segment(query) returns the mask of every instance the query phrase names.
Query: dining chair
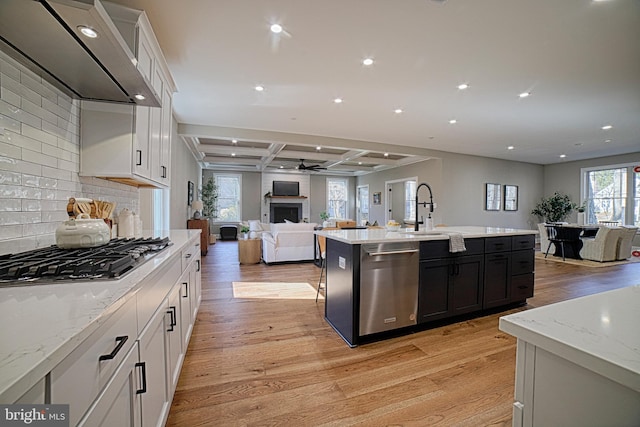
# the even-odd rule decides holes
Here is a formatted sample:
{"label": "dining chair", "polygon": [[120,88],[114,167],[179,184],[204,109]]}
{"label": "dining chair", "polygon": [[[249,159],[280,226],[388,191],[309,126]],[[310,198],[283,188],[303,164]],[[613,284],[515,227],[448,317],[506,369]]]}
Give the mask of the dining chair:
{"label": "dining chair", "polygon": [[545,255],[546,259],[550,249],[552,243],[558,247],[558,244],[561,250],[563,261],[565,261],[565,243],[569,243],[573,241],[567,234],[563,232],[563,227],[559,225],[554,225],[546,224],[545,226],[549,243],[546,250]]}

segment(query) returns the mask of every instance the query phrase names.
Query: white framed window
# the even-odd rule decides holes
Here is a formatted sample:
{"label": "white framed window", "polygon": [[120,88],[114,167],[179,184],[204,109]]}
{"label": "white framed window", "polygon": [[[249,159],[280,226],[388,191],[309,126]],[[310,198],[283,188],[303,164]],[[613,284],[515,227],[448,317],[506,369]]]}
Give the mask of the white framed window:
{"label": "white framed window", "polygon": [[416,216],[415,208],[415,204],[416,190],[417,182],[414,180],[409,180],[404,182],[404,220],[415,220],[415,214]]}
{"label": "white framed window", "polygon": [[327,178],[327,212],[330,218],[343,219],[347,219],[348,191],[348,179],[342,178]]}
{"label": "white framed window", "polygon": [[234,174],[216,173],[214,176],[218,191],[217,206],[218,213],[217,222],[240,222],[242,217],[241,209],[242,191],[242,174]]}
{"label": "white framed window", "polygon": [[586,208],[585,213],[586,222],[593,224],[603,221],[616,221],[622,225],[640,225],[640,174],[635,172],[633,164],[623,164],[582,169],[582,184],[581,188],[582,200]]}

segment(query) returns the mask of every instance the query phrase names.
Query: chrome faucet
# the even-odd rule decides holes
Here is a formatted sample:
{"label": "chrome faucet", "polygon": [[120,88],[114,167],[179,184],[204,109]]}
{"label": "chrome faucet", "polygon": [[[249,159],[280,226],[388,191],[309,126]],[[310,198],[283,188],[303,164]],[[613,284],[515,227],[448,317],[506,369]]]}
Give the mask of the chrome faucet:
{"label": "chrome faucet", "polygon": [[[414,230],[417,231],[419,230],[419,225],[418,216],[419,218],[418,210],[418,206],[422,204],[424,208],[428,204],[430,208],[430,213],[434,212],[433,211],[433,197],[431,187],[426,183],[422,183],[417,186],[416,190],[415,201],[415,221]],[[430,202],[419,202],[418,197],[419,190],[423,186],[428,188],[430,195]]]}

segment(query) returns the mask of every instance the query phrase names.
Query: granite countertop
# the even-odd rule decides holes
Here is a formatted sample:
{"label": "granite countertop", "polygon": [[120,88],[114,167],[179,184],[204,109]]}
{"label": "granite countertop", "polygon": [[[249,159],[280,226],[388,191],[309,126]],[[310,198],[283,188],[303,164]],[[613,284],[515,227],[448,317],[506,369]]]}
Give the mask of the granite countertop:
{"label": "granite countertop", "polygon": [[640,335],[638,328],[640,321],[640,284],[623,288],[561,302],[501,317],[498,325],[501,330],[536,346],[619,383],[640,393]]}
{"label": "granite countertop", "polygon": [[145,233],[145,237],[169,237],[173,244],[126,275],[122,279],[110,281],[81,282],[19,286],[0,288],[0,344],[0,403],[12,403],[44,376],[96,329],[118,308],[135,295],[139,283],[170,259],[178,257],[190,241],[200,235],[200,230],[173,230],[155,233]]}
{"label": "granite countertop", "polygon": [[384,229],[334,230],[319,230],[315,232],[316,234],[345,243],[350,244],[383,243],[390,242],[422,241],[433,240],[449,240],[449,233],[459,233],[465,238],[497,237],[500,236],[519,235],[538,234],[538,230],[531,230],[507,228],[472,226],[454,226],[450,227],[438,227],[428,231],[422,231],[414,232],[412,228],[406,228],[395,231],[388,231]]}

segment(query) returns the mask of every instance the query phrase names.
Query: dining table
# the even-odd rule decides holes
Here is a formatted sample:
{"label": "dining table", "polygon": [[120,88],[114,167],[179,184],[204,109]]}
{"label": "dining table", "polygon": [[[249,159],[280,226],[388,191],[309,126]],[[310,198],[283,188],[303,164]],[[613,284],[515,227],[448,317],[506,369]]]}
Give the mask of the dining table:
{"label": "dining table", "polygon": [[[583,243],[582,239],[595,238],[595,237],[600,226],[593,224],[588,224],[584,225],[578,224],[566,224],[552,224],[557,232],[557,237],[564,240],[564,258],[583,259],[580,255],[580,251],[583,247]],[[562,257],[562,249],[560,245],[556,244],[553,256]]]}

